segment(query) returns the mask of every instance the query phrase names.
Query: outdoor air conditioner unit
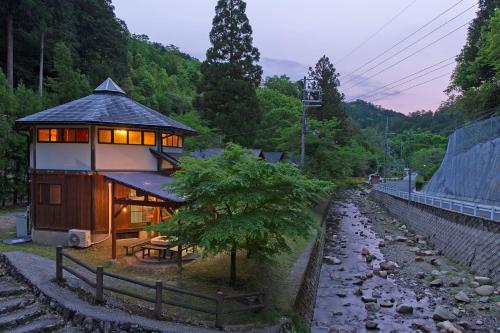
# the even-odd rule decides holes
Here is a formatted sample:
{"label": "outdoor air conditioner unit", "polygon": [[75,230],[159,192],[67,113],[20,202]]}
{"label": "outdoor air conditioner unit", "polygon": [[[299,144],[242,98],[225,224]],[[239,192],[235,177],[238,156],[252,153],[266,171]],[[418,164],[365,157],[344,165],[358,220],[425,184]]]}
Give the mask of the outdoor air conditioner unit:
{"label": "outdoor air conditioner unit", "polygon": [[70,229],[68,233],[68,245],[73,247],[77,247],[84,248],[91,246],[91,234],[90,230]]}

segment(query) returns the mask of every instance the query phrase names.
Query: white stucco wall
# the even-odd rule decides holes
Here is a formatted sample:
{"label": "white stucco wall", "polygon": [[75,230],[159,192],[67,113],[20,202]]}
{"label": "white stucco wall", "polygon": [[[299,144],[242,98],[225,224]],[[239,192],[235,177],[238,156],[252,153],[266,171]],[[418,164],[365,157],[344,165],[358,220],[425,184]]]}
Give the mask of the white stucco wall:
{"label": "white stucco wall", "polygon": [[102,144],[96,143],[95,148],[95,152],[96,170],[132,170],[157,171],[157,160],[150,151],[150,148],[156,148],[151,146],[134,145]]}
{"label": "white stucco wall", "polygon": [[73,170],[90,170],[91,161],[90,144],[62,143],[37,143],[36,152],[36,165],[37,169]]}
{"label": "white stucco wall", "polygon": [[[67,170],[91,170],[91,148],[90,141],[87,143],[52,143],[38,142],[35,128],[35,137],[33,141],[36,146],[35,152],[36,154],[36,169]],[[82,128],[82,126],[50,126],[50,128]],[[33,166],[34,161],[32,157],[30,163]],[[39,128],[48,128],[49,126],[42,126]]]}

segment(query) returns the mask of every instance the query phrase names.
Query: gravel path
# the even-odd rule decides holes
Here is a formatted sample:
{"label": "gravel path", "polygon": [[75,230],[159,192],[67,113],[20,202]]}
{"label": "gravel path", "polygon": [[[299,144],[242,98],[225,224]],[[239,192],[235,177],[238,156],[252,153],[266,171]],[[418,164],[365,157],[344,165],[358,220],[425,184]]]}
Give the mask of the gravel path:
{"label": "gravel path", "polygon": [[500,332],[500,295],[496,286],[479,287],[492,294],[488,296],[478,296],[476,289],[479,284],[488,286],[492,283],[485,277],[475,277],[463,267],[452,264],[433,250],[423,237],[413,234],[408,228],[392,218],[380,207],[368,199],[366,193],[361,191],[345,192],[346,198],[337,202],[334,212],[335,216],[327,227],[325,254],[311,332],[364,332],[377,330],[383,332]]}

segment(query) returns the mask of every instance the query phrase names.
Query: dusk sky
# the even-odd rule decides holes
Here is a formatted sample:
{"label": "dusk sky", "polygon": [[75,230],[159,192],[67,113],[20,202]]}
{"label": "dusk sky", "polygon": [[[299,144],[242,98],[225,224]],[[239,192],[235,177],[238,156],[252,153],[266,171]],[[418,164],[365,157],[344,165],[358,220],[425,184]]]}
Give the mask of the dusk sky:
{"label": "dusk sky", "polygon": [[[313,66],[322,55],[327,55],[340,72],[341,88],[348,100],[357,96],[366,95],[364,99],[387,108],[406,113],[418,110],[435,110],[446,97],[443,91],[449,83],[449,74],[454,68],[451,60],[443,61],[458,54],[466,40],[467,26],[460,27],[474,18],[477,8],[474,0],[352,0],[247,0],[247,13],[254,32],[254,44],[260,51],[264,75],[285,74],[295,80],[305,76],[308,66]],[[148,35],[152,41],[176,45],[184,52],[203,60],[207,49],[210,45],[208,36],[214,14],[215,0],[148,0],[144,1],[130,0],[114,0],[116,15],[125,21],[131,33]],[[379,58],[349,76],[351,72],[385,51],[455,4],[457,5],[420,31]],[[444,62],[421,73],[398,82],[411,81],[394,88],[384,86],[442,61]],[[452,33],[411,57],[415,52],[449,33]],[[402,91],[407,88],[435,78],[439,78],[418,87]],[[391,58],[394,54],[421,38],[419,42]],[[410,57],[389,69],[384,70],[408,56]],[[382,63],[368,72],[363,72],[380,63]],[[435,71],[419,78],[418,77],[431,71]]]}

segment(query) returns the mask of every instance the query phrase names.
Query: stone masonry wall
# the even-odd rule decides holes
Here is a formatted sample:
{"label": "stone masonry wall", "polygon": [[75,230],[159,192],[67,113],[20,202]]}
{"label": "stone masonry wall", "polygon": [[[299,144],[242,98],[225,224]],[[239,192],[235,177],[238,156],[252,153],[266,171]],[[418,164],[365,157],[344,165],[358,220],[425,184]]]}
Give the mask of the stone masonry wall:
{"label": "stone masonry wall", "polygon": [[496,282],[500,282],[500,223],[444,210],[413,202],[410,207],[406,201],[376,190],[371,190],[370,197],[383,206],[398,219],[410,227],[418,234],[426,236],[436,249],[440,251],[450,259],[459,261],[469,267],[478,274],[491,277]]}
{"label": "stone masonry wall", "polygon": [[308,326],[313,317],[313,312],[322,264],[325,241],[325,232],[326,220],[330,214],[329,213],[332,207],[331,202],[328,202],[326,208],[324,210],[320,229],[317,236],[308,261],[307,267],[305,272],[298,292],[293,307],[294,309],[301,317]]}

